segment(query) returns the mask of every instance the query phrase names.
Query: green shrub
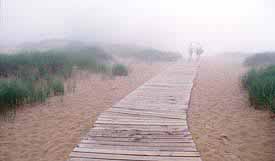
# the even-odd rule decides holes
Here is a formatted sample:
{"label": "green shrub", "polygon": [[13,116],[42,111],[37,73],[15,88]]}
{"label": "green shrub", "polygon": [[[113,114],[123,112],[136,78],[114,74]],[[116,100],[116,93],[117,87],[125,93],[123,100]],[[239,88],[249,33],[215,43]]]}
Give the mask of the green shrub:
{"label": "green shrub", "polygon": [[6,109],[28,103],[41,102],[45,102],[49,96],[64,95],[64,85],[62,80],[71,77],[74,65],[80,69],[87,70],[94,72],[106,73],[109,68],[107,64],[113,58],[102,50],[94,47],[79,47],[77,48],[66,48],[43,51],[21,51],[14,54],[0,54],[0,113],[4,108]]}
{"label": "green shrub", "polygon": [[27,83],[21,80],[0,80],[0,107],[8,106],[11,107],[22,104],[28,99],[30,94],[28,90],[28,86]]}
{"label": "green shrub", "polygon": [[128,70],[126,66],[122,64],[115,64],[114,66],[113,64],[112,71],[112,75],[117,76],[127,76],[128,74]]}
{"label": "green shrub", "polygon": [[257,106],[268,107],[271,111],[275,113],[275,66],[270,66],[270,67],[258,69],[252,69],[250,70],[243,76],[242,81],[243,85],[248,91],[249,95],[249,99],[252,105]]}
{"label": "green shrub", "polygon": [[64,86],[63,82],[62,82],[59,80],[55,79],[51,81],[49,87],[50,85],[50,88],[52,91],[54,95],[64,95]]}
{"label": "green shrub", "polygon": [[99,49],[90,47],[82,47],[84,48],[70,49],[66,48],[62,49],[58,49],[45,51],[21,51],[17,53],[13,54],[0,54],[0,77],[4,77],[15,76],[20,78],[29,79],[30,75],[37,79],[40,78],[49,77],[49,75],[58,75],[66,77],[69,77],[72,71],[72,67],[75,66],[79,67],[80,69],[91,70],[89,71],[99,72],[103,71],[102,68],[104,66],[110,61],[112,57],[108,55],[104,52]]}
{"label": "green shrub", "polygon": [[37,102],[41,102],[39,103],[45,102],[47,98],[48,98],[50,94],[48,93],[50,93],[48,89],[44,87],[37,87],[39,88],[34,89],[31,94],[31,96],[29,102],[30,103]]}
{"label": "green shrub", "polygon": [[45,102],[48,97],[49,97],[52,92],[54,96],[55,95],[63,95],[64,93],[64,87],[63,82],[60,81],[56,79],[50,80],[49,79],[47,84],[45,81],[39,81],[25,80],[19,79],[11,80],[13,79],[9,80],[0,80],[0,107],[2,108],[13,107],[27,103],[41,102]]}

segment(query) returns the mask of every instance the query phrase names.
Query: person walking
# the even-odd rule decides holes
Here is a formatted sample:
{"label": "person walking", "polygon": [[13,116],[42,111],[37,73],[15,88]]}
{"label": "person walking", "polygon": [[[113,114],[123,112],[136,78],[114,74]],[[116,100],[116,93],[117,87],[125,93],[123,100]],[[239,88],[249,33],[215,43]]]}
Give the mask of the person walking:
{"label": "person walking", "polygon": [[191,43],[188,50],[189,56],[188,61],[190,62],[192,60],[193,54],[196,54],[196,60],[199,61],[201,56],[202,55],[204,51],[201,45],[199,44],[201,43],[193,43],[195,42]]}
{"label": "person walking", "polygon": [[197,49],[196,47],[196,53],[197,61],[199,61],[201,56],[204,51],[202,47],[200,45]]}
{"label": "person walking", "polygon": [[192,44],[191,44],[188,51],[189,55],[188,61],[190,62],[192,59],[193,54],[194,50],[192,46]]}

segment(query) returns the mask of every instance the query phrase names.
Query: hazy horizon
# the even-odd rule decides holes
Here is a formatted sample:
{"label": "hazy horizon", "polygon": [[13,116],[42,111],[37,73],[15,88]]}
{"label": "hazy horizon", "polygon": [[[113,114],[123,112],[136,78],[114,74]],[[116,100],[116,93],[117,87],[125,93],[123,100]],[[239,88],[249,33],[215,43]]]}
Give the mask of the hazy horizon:
{"label": "hazy horizon", "polygon": [[181,0],[170,1],[166,0],[133,0],[129,1],[125,0],[108,1],[100,0],[82,0],[78,1],[74,0],[43,0],[1,0],[0,16],[1,20],[0,29],[0,44],[16,44],[26,42],[40,41],[46,39],[67,39],[85,41],[110,43],[121,44],[132,44],[151,47],[161,49],[185,52],[190,42],[200,42],[204,47],[207,53],[214,53],[226,51],[246,51],[250,52],[275,50],[275,21],[275,3],[271,0],[233,0],[229,1],[223,0],[195,0],[191,1]]}

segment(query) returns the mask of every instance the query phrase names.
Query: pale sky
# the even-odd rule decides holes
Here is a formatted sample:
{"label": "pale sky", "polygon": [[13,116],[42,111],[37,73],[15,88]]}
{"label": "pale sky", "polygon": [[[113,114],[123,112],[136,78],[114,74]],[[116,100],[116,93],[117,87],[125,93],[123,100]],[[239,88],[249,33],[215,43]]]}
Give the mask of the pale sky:
{"label": "pale sky", "polygon": [[26,41],[34,41],[54,38],[87,40],[91,41],[113,43],[123,43],[149,46],[157,48],[181,51],[185,51],[189,43],[193,41],[200,42],[204,47],[208,53],[214,52],[233,51],[248,51],[275,50],[275,0],[1,0],[1,5],[0,43],[20,43]]}

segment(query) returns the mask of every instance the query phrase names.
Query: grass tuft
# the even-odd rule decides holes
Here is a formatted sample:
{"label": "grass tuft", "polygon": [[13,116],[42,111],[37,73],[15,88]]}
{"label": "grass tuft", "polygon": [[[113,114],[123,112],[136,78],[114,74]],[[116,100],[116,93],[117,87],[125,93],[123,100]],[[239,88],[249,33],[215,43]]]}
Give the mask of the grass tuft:
{"label": "grass tuft", "polygon": [[114,64],[112,68],[112,75],[117,76],[127,76],[128,74],[128,70],[126,66],[122,64]]}
{"label": "grass tuft", "polygon": [[71,75],[74,67],[92,72],[105,73],[110,69],[108,64],[112,58],[102,50],[94,47],[83,47],[81,48],[67,48],[43,51],[23,51],[13,54],[0,54],[0,110],[14,107],[25,104],[37,102],[45,102],[49,96],[64,95],[64,85],[63,80],[69,78]]}
{"label": "grass tuft", "polygon": [[274,113],[275,113],[275,65],[264,68],[258,69],[253,68],[249,70],[243,77],[242,80],[243,86],[248,90],[250,103],[254,106],[258,106],[268,108]]}

